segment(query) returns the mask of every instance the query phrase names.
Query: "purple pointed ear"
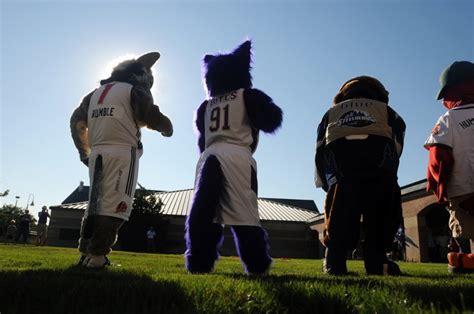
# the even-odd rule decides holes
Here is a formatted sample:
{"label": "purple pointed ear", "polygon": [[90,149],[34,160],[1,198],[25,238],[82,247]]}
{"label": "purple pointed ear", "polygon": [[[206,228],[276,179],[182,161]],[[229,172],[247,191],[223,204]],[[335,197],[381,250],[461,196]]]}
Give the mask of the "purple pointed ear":
{"label": "purple pointed ear", "polygon": [[250,64],[251,54],[251,42],[252,41],[248,40],[244,42],[239,46],[239,47],[234,50],[233,54],[240,57],[244,59]]}
{"label": "purple pointed ear", "polygon": [[205,55],[204,59],[203,60],[205,64],[207,64],[212,61],[215,57],[216,56],[210,55]]}

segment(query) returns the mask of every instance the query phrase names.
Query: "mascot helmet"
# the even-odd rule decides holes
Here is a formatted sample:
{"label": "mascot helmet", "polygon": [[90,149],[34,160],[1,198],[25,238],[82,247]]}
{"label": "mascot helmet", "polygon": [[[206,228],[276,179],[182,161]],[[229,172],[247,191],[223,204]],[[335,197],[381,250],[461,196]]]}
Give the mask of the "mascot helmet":
{"label": "mascot helmet", "polygon": [[372,77],[368,76],[359,76],[351,79],[344,83],[334,98],[334,104],[340,103],[345,100],[356,98],[365,98],[380,101],[384,103],[388,103],[389,99],[389,92],[385,88],[383,84],[378,80]]}

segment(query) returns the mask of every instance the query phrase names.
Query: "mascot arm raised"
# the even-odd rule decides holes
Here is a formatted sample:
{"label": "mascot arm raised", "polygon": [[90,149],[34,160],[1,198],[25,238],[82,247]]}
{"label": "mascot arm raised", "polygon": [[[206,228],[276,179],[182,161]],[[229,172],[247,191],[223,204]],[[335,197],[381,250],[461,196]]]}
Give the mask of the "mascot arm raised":
{"label": "mascot arm raised", "polygon": [[207,103],[207,99],[201,103],[201,104],[197,110],[195,116],[195,125],[198,135],[198,146],[201,154],[205,149],[205,139],[204,120],[204,116]]}
{"label": "mascot arm raised", "polygon": [[172,136],[173,132],[173,126],[169,118],[162,113],[161,112],[158,106],[153,103],[153,98],[150,92],[144,88],[139,86],[133,86],[131,93],[131,101],[132,109],[134,113],[136,119],[139,125],[144,125],[148,128],[160,132],[163,136],[168,137]]}
{"label": "mascot arm raised", "polygon": [[72,137],[75,145],[78,150],[80,156],[80,160],[85,164],[88,165],[88,157],[90,153],[91,149],[89,145],[88,138],[88,125],[87,121],[88,117],[88,110],[91,97],[94,91],[93,91],[84,97],[80,105],[74,111],[70,119],[70,128]]}
{"label": "mascot arm raised", "polygon": [[259,129],[266,133],[273,133],[281,126],[283,119],[283,114],[281,109],[273,102],[272,98],[260,90],[250,88],[244,90],[244,99],[247,113],[252,127]]}

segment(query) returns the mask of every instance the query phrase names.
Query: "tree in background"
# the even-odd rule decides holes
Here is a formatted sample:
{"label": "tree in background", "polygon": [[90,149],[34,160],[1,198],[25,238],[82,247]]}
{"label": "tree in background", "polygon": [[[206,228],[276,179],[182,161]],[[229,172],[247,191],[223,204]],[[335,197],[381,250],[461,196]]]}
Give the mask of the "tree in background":
{"label": "tree in background", "polygon": [[164,204],[160,198],[156,196],[156,192],[154,191],[148,190],[139,184],[140,189],[136,189],[134,197],[133,208],[129,221],[125,223],[119,232],[119,243],[122,250],[138,252],[145,252],[147,249],[147,242],[146,233],[150,227],[154,227],[157,233],[157,238],[156,247],[158,252],[163,247],[166,238],[167,222],[161,213],[162,207]]}
{"label": "tree in background", "polygon": [[[0,209],[0,236],[4,236],[6,232],[8,225],[11,220],[15,220],[17,223],[20,221],[20,217],[25,214],[25,210],[10,204],[10,205],[4,204]],[[36,223],[36,219],[34,217],[32,220],[32,226]]]}
{"label": "tree in background", "polygon": [[140,185],[140,189],[136,189],[136,190],[132,207],[133,209],[131,215],[144,214],[149,214],[160,215],[163,203],[161,199],[155,195],[154,191],[147,190]]}

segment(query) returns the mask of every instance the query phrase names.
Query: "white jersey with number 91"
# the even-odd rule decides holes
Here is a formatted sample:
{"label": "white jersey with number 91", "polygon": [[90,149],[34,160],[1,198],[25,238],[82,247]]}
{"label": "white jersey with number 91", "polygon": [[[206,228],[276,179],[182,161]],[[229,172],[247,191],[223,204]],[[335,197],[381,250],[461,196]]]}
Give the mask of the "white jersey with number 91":
{"label": "white jersey with number 91", "polygon": [[250,147],[256,147],[256,142],[258,139],[258,132],[252,133],[252,131],[247,114],[243,95],[244,89],[239,89],[229,93],[213,97],[208,100],[204,116],[205,138],[205,147],[207,148],[214,143],[220,142]]}

